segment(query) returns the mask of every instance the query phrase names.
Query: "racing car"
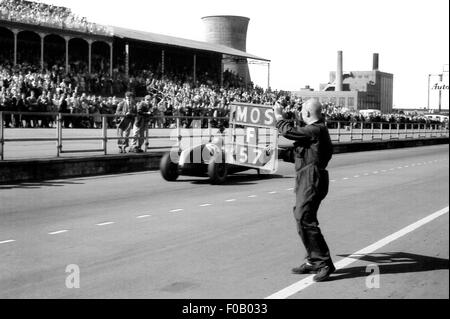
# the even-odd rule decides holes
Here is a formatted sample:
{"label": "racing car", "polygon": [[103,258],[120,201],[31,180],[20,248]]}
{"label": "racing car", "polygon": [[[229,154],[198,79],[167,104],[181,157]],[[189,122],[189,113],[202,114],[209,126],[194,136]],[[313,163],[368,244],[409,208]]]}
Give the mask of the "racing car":
{"label": "racing car", "polygon": [[[173,151],[167,153],[161,158],[160,165],[160,171],[163,178],[168,181],[175,181],[180,175],[191,176],[207,176],[212,184],[221,184],[225,182],[228,175],[251,169],[256,169],[258,175],[264,173],[269,173],[272,171],[260,167],[253,167],[245,165],[234,164],[232,150],[224,141],[223,137],[216,137],[211,142],[205,143],[188,148],[180,152]],[[273,157],[276,150],[267,145],[260,157],[262,163],[270,161]]]}

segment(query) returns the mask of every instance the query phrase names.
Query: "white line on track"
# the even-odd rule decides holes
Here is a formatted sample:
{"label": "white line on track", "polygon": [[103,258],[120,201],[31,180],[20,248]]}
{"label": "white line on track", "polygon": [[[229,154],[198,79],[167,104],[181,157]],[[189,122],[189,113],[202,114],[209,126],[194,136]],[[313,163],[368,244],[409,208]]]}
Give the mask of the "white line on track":
{"label": "white line on track", "polygon": [[361,175],[355,175],[352,177],[357,178],[361,177],[359,176]]}
{"label": "white line on track", "polygon": [[209,203],[207,203],[199,205],[201,207],[205,207],[213,205]]}
{"label": "white line on track", "polygon": [[8,243],[15,242],[15,240],[3,240],[5,241],[0,241],[0,244],[4,244]]}
{"label": "white line on track", "polygon": [[183,211],[183,209],[173,209],[169,211],[169,212],[173,213]]}
{"label": "white line on track", "polygon": [[376,171],[371,172],[374,174],[378,174],[380,172]]}
{"label": "white line on track", "polygon": [[294,190],[294,188],[293,188],[289,188],[285,190],[290,191]]}
{"label": "white line on track", "polygon": [[69,231],[67,230],[63,229],[65,230],[60,230],[52,232],[47,233],[50,235],[54,235],[64,233]]}
{"label": "white line on track", "polygon": [[268,194],[276,194],[278,192],[276,191],[270,191],[272,192],[268,192]]}
{"label": "white line on track", "polygon": [[248,197],[250,198],[254,198],[258,196],[256,195],[250,195]]}
{"label": "white line on track", "polygon": [[[414,223],[409,225],[394,233],[364,248],[347,257],[340,260],[334,264],[337,269],[341,269],[351,264],[359,259],[360,255],[363,255],[371,253],[388,244],[396,240],[426,224],[443,215],[449,212],[449,206],[446,207],[423,218]],[[269,296],[264,299],[285,299],[316,283],[313,280],[314,275],[311,275]]]}
{"label": "white line on track", "polygon": [[392,171],[396,169],[395,168],[391,168],[388,170]]}
{"label": "white line on track", "polygon": [[336,180],[330,180],[330,182],[336,182]]}
{"label": "white line on track", "polygon": [[95,224],[98,226],[104,226],[113,224],[116,222],[102,222],[104,223]]}
{"label": "white line on track", "polygon": [[224,201],[228,202],[233,202],[237,200],[235,199],[228,199]]}
{"label": "white line on track", "polygon": [[138,219],[150,217],[152,215],[144,214],[146,215],[142,215],[135,217]]}
{"label": "white line on track", "polygon": [[350,178],[347,177],[345,177],[341,179],[345,180],[348,180]]}

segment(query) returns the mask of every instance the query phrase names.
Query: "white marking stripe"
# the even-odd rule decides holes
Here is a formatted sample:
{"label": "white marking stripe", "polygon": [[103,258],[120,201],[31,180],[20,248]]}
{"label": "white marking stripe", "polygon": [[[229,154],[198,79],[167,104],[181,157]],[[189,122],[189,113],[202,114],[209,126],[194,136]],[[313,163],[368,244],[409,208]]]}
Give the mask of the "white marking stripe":
{"label": "white marking stripe", "polygon": [[361,177],[359,175],[355,175],[352,177],[356,178]]}
{"label": "white marking stripe", "polygon": [[235,199],[230,199],[226,200],[226,202],[232,202],[237,200]]}
{"label": "white marking stripe", "polygon": [[247,197],[252,198],[257,197],[257,195],[250,195]]}
{"label": "white marking stripe", "polygon": [[64,233],[69,231],[67,230],[61,230],[57,231],[48,233],[50,235],[54,235]]}
{"label": "white marking stripe", "polygon": [[201,207],[211,206],[211,204],[207,203],[205,204],[198,205]]}
{"label": "white marking stripe", "polygon": [[267,192],[270,194],[274,194],[278,192],[276,191]]}
{"label": "white marking stripe", "polygon": [[344,177],[343,180],[348,180],[349,178],[348,177]]}
{"label": "white marking stripe", "polygon": [[378,171],[374,171],[373,174],[378,174]]}
{"label": "white marking stripe", "polygon": [[113,224],[116,222],[106,222],[97,224],[95,225],[99,226],[103,226]]}
{"label": "white marking stripe", "polygon": [[285,189],[288,191],[291,191],[295,188],[287,188],[289,189]]}
{"label": "white marking stripe", "polygon": [[150,215],[142,215],[135,217],[139,219],[142,218],[146,218],[152,216]]}
{"label": "white marking stripe", "polygon": [[[358,260],[357,255],[362,255],[371,253],[401,237],[409,233],[444,214],[449,212],[449,206],[427,216],[412,224],[358,251],[348,257],[342,259],[333,265],[338,269],[341,269]],[[285,299],[297,293],[315,283],[313,280],[314,275],[311,275],[265,298],[266,299]]]}
{"label": "white marking stripe", "polygon": [[172,213],[175,212],[179,212],[184,210],[182,209],[174,209],[172,210],[168,211]]}
{"label": "white marking stripe", "polygon": [[0,241],[0,244],[11,243],[11,242],[15,242],[15,240],[3,240],[5,241]]}

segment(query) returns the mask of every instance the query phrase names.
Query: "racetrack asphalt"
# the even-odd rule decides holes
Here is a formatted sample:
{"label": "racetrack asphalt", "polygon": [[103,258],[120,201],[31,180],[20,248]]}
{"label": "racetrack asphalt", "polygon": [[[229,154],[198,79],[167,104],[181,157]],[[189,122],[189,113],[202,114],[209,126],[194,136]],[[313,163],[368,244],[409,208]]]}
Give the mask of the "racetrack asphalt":
{"label": "racetrack asphalt", "polygon": [[[293,164],[281,162],[276,175],[258,177],[253,170],[231,176],[225,185],[212,186],[202,177],[181,176],[177,182],[165,182],[157,171],[45,181],[41,182],[0,185],[0,298],[265,298],[308,276],[291,274],[290,269],[303,261],[304,249],[297,234],[292,213],[294,178]],[[333,274],[330,281],[313,284],[287,298],[449,298],[449,221],[448,216],[449,194],[449,145],[423,147],[341,154],[335,155],[329,164],[330,190],[319,211],[319,222],[335,263],[362,249],[435,212],[447,207],[447,212],[416,229],[368,254],[355,258],[354,262]],[[80,270],[80,289],[66,288],[67,265],[77,265]],[[368,265],[377,266],[380,274],[378,288],[371,287],[367,282],[370,269]]]}

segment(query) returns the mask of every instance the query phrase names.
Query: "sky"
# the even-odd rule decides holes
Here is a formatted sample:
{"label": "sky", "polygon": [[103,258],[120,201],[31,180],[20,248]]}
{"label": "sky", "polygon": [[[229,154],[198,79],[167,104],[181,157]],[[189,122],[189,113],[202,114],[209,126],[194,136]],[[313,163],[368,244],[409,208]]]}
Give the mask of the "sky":
{"label": "sky", "polygon": [[[427,105],[428,93],[428,74],[440,74],[444,68],[448,71],[449,56],[449,0],[308,0],[221,0],[42,0],[36,1],[65,6],[92,22],[129,28],[190,39],[204,41],[205,30],[201,17],[212,15],[238,15],[250,18],[247,36],[247,52],[270,60],[270,85],[272,89],[298,90],[306,85],[318,90],[319,84],[328,82],[329,72],[336,70],[337,50],[343,50],[343,71],[367,71],[372,69],[372,53],[379,53],[379,70],[394,74],[394,108],[422,108]],[[267,67],[263,65],[249,65],[253,83],[267,88]],[[448,89],[444,94],[443,107],[448,109]],[[431,104],[437,103],[436,91],[431,91]],[[432,86],[437,80],[437,76],[431,76]],[[448,84],[448,72],[445,72],[444,81]]]}

